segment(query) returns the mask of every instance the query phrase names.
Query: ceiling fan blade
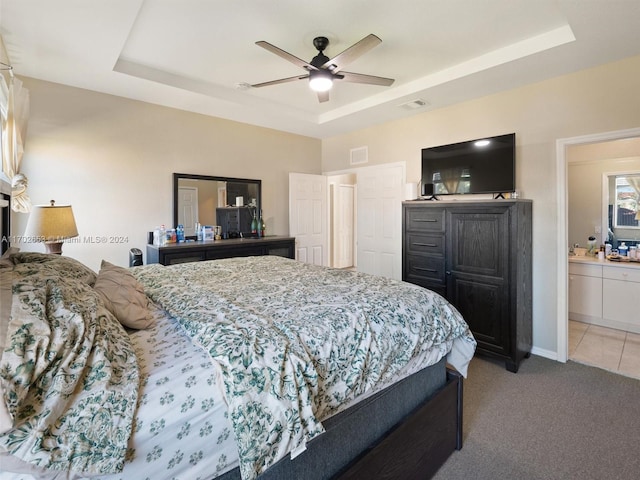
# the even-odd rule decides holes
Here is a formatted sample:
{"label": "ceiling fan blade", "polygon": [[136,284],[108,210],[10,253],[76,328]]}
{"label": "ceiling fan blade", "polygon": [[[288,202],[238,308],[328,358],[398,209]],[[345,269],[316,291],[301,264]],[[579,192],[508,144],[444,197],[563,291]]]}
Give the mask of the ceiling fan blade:
{"label": "ceiling fan blade", "polygon": [[359,57],[373,48],[382,42],[380,38],[373,34],[369,34],[369,35],[334,57],[325,63],[321,68],[326,68],[333,72],[338,72],[348,64],[354,61]]}
{"label": "ceiling fan blade", "polygon": [[329,101],[329,91],[326,91],[322,92],[317,92],[319,102],[321,103]]}
{"label": "ceiling fan blade", "polygon": [[336,78],[342,77],[342,80],[347,82],[369,84],[374,85],[385,86],[389,86],[393,84],[395,80],[394,79],[370,75],[354,73],[342,71]]}
{"label": "ceiling fan blade", "polygon": [[251,87],[258,88],[273,85],[284,83],[292,82],[293,81],[305,79],[309,77],[308,73],[307,75],[302,75],[274,80],[256,84],[251,85]]}
{"label": "ceiling fan blade", "polygon": [[265,49],[298,66],[308,70],[316,70],[317,68],[305,61],[275,46],[265,41],[259,41],[255,44]]}

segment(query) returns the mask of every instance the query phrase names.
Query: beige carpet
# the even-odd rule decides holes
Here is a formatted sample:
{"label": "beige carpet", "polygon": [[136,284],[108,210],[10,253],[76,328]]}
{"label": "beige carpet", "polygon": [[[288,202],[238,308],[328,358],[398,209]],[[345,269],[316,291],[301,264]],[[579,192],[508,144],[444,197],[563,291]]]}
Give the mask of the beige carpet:
{"label": "beige carpet", "polygon": [[564,364],[535,356],[524,360],[518,373],[514,374],[505,370],[503,363],[478,357],[471,362],[468,378],[464,385],[464,448],[454,453],[435,476],[435,480],[454,479],[556,479],[560,480],[575,479],[619,480],[640,478],[640,381],[574,362]]}

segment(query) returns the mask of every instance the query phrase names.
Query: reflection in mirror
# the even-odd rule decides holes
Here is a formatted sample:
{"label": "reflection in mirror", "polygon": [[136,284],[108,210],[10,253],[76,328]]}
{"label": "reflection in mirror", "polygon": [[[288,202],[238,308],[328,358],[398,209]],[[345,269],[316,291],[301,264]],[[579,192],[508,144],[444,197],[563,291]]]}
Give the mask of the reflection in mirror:
{"label": "reflection in mirror", "polygon": [[[260,213],[261,197],[261,180],[174,173],[173,178],[173,215],[174,227],[181,223],[185,229],[185,238],[196,238],[195,223],[214,226],[218,224],[217,218],[218,212],[227,211],[222,209],[239,206],[238,215],[244,218],[252,216],[254,211]],[[238,233],[227,228],[226,234]],[[238,226],[237,232],[245,230]]]}
{"label": "reflection in mirror", "polygon": [[606,242],[611,244],[613,249],[617,249],[623,241],[626,246],[637,245],[640,241],[640,172],[634,172],[612,175],[608,175],[607,182],[607,228]]}

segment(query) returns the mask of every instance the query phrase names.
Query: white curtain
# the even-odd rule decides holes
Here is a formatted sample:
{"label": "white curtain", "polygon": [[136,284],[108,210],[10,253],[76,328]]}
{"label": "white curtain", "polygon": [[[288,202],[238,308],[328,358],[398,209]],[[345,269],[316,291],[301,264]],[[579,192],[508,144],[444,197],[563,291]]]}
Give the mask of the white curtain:
{"label": "white curtain", "polygon": [[637,198],[636,207],[636,212],[635,219],[640,221],[640,176],[627,176],[626,179],[630,186],[635,190]]}
{"label": "white curtain", "polygon": [[8,87],[3,76],[0,76],[1,139],[2,173],[11,184],[12,188],[12,209],[17,212],[29,212],[31,208],[31,202],[27,192],[28,181],[25,175],[20,172],[20,168],[24,152],[23,148],[29,108],[29,93],[20,80],[10,75]]}

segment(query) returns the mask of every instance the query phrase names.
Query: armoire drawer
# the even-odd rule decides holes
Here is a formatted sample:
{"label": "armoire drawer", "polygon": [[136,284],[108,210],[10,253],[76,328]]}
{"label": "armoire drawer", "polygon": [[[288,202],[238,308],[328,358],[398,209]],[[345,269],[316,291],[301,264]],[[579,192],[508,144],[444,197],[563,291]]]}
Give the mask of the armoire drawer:
{"label": "armoire drawer", "polygon": [[411,277],[421,277],[431,279],[436,279],[444,283],[445,277],[445,261],[443,256],[430,256],[410,255],[406,255],[405,274]]}
{"label": "armoire drawer", "polygon": [[428,254],[444,256],[445,250],[444,234],[435,233],[431,234],[425,233],[408,232],[405,237],[407,253],[411,254],[415,253],[422,254]]}
{"label": "armoire drawer", "polygon": [[435,231],[444,232],[445,222],[445,209],[441,208],[431,208],[427,209],[419,208],[406,208],[406,229],[412,231]]}

